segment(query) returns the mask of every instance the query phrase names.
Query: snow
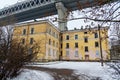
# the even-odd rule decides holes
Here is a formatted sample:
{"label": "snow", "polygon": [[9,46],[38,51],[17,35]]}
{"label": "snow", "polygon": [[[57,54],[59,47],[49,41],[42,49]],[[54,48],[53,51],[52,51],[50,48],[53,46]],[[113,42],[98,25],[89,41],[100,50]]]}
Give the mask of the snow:
{"label": "snow", "polygon": [[[103,67],[102,67],[100,62],[74,62],[68,61],[70,62],[64,61],[58,61],[54,62],[40,63],[39,62],[27,65],[29,66],[44,67],[48,68],[63,69],[70,69],[74,71],[74,74],[72,75],[78,75],[80,79],[81,80],[96,80],[96,79],[96,78],[100,78],[101,79],[97,79],[98,80],[120,80],[120,75],[117,75],[116,77],[115,71],[116,70],[114,70],[109,66],[108,65],[108,64],[111,65],[111,64],[114,65],[111,63],[109,63],[105,64],[105,62]],[[35,70],[24,69],[24,70],[20,75],[13,79],[7,79],[10,80],[54,80],[54,79],[51,74],[46,72]]]}
{"label": "snow", "polygon": [[[54,80],[54,78],[50,75],[48,73],[45,72],[42,72],[42,71],[37,71],[37,70],[28,70],[28,69],[24,69],[24,71],[20,75],[15,78],[11,79],[10,80]],[[9,80],[9,79],[8,80]]]}
{"label": "snow", "polygon": [[35,65],[33,64],[38,65],[47,65],[54,64],[62,62],[63,61],[56,61],[52,62],[33,62],[29,64],[32,64]]}
{"label": "snow", "polygon": [[74,73],[78,75],[86,75],[90,77],[99,77],[104,80],[117,80],[115,79],[114,79],[112,75],[114,71],[114,70],[110,68],[110,67],[105,64],[104,64],[103,68],[100,63],[101,62],[67,62],[63,61],[65,62],[61,62],[47,63],[44,64],[43,62],[42,65],[37,65],[39,64],[35,65],[32,66],[46,67],[49,68],[66,69],[70,69],[74,70]]}

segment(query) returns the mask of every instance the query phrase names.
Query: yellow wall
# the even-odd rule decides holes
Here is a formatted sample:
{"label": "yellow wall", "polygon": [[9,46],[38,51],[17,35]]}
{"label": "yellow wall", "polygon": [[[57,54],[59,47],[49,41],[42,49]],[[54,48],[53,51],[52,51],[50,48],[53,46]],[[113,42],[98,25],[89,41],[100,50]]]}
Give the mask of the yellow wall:
{"label": "yellow wall", "polygon": [[[79,30],[67,31],[62,33],[63,38],[62,45],[63,43],[62,53],[63,55],[62,56],[64,60],[85,60],[85,55],[89,55],[89,60],[95,60],[100,59],[100,54],[101,56],[100,51],[100,44],[99,47],[95,47],[95,43],[96,41],[99,42],[99,38],[94,38],[94,32],[97,32],[99,35],[98,30],[92,29],[90,30],[92,31],[84,30]],[[102,48],[104,60],[106,60],[109,55],[108,54],[109,50],[108,49],[108,39],[106,38],[107,36],[108,31],[107,29],[105,30],[103,29],[99,32],[101,32],[101,37],[105,37],[102,39]],[[88,43],[85,43],[84,41],[84,37],[88,37]],[[85,51],[85,46],[88,46],[88,50],[90,51],[86,52]],[[75,51],[78,51],[78,53],[79,54],[76,58],[75,55]],[[76,33],[78,35],[78,39],[76,41],[75,38]],[[78,48],[75,48],[75,43],[77,42],[78,44]],[[69,47],[67,50],[66,46],[66,43],[69,43]],[[66,36],[69,35],[69,40],[66,40]],[[99,53],[98,57],[96,54],[96,53],[98,49]],[[69,51],[69,55],[68,57],[66,51]],[[84,34],[84,32],[87,32],[87,34]]]}
{"label": "yellow wall", "polygon": [[[46,59],[50,60],[54,60],[57,59],[58,61],[59,55],[59,32],[60,34],[59,30],[58,30],[54,27],[53,26],[48,24],[47,27],[47,31],[46,38],[47,42],[46,47],[46,52],[47,54]],[[51,40],[51,44],[49,44],[49,40]]]}
{"label": "yellow wall", "polygon": [[[50,22],[44,21],[42,22],[33,22],[29,23],[21,24],[15,26],[14,33],[13,32],[14,36],[15,39],[15,37],[19,38],[19,40],[23,38],[25,39],[25,44],[29,44],[30,46],[30,38],[33,38],[35,42],[33,43],[38,43],[40,47],[40,50],[37,56],[37,60],[54,60],[58,59],[59,51],[59,46],[48,45],[50,44],[48,42],[50,38],[52,42],[53,41],[59,45],[59,36],[58,38],[54,37],[53,37],[52,33],[50,34],[49,35],[48,31],[50,28],[52,32],[54,32],[59,35],[59,31],[53,26],[52,25]],[[49,47],[55,51],[56,51],[55,54],[57,54],[53,56],[53,55],[52,53],[48,53],[48,51]],[[32,35],[31,32],[31,28],[34,28],[34,32]],[[24,36],[23,33],[23,29],[26,29],[26,33]],[[48,54],[52,54],[48,56],[47,56]]]}
{"label": "yellow wall", "polygon": [[[60,32],[58,28],[56,28],[53,24],[48,21],[42,21],[38,22],[31,22],[27,23],[19,24],[16,25],[14,31],[14,39],[15,37],[19,39],[19,42],[23,37],[25,40],[25,44],[31,45],[30,44],[30,38],[33,38],[35,42],[39,44],[40,46],[40,51],[37,56],[37,60],[39,61],[44,60],[59,60],[57,59],[61,58],[65,60],[86,60],[85,55],[89,55],[89,59],[87,60],[99,60],[101,55],[100,52],[100,45],[99,43],[99,47],[95,47],[95,42],[99,42],[99,38],[94,38],[94,34],[95,32],[99,33],[98,32],[97,28],[94,28],[89,31],[87,30],[89,29],[78,30],[74,30],[64,31]],[[102,28],[100,32],[101,32],[102,42],[102,48],[104,60],[107,60],[105,59],[109,58],[108,39],[107,41],[108,29],[106,28]],[[84,41],[84,37],[88,37],[88,43],[85,43]],[[87,52],[84,51],[86,45],[87,46],[89,51]],[[66,49],[66,43],[69,43],[69,49]],[[34,28],[34,32],[32,35],[31,32],[31,28]],[[23,35],[23,30],[26,29],[26,33],[27,34]],[[77,42],[78,44],[78,48],[75,48],[75,43]],[[69,35],[69,40],[66,40],[66,35]],[[78,35],[78,39],[76,41],[75,39],[75,35]],[[75,52],[78,51],[78,55],[76,56],[75,57]],[[69,52],[69,55],[67,56],[66,57],[66,52]],[[61,35],[63,38],[62,42],[61,40]],[[87,32],[87,34],[84,34],[84,32]],[[51,44],[48,43],[51,42]],[[62,44],[62,49],[61,47]],[[95,54],[97,53],[98,55]]]}

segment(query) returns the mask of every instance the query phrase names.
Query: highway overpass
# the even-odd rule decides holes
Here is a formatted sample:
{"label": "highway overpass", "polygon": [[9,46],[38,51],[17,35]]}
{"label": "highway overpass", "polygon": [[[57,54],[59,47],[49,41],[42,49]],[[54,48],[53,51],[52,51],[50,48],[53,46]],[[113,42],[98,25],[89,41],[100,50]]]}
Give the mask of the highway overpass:
{"label": "highway overpass", "polygon": [[[0,10],[0,26],[6,25],[10,24],[15,23],[26,21],[38,18],[40,18],[52,15],[58,14],[60,20],[61,19],[67,17],[68,13],[75,10],[80,10],[84,8],[95,6],[101,5],[106,3],[109,0],[25,0],[27,1],[19,2],[17,3],[8,7],[6,7]],[[66,22],[64,25],[64,23],[60,26],[66,25]],[[110,0],[113,1],[117,1],[115,0]]]}

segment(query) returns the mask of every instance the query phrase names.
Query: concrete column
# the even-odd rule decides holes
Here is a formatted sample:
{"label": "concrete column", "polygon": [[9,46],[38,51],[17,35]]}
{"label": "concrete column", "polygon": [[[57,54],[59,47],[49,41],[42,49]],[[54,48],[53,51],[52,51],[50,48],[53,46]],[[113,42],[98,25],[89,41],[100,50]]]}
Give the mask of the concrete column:
{"label": "concrete column", "polygon": [[58,12],[58,17],[59,29],[62,31],[67,30],[67,19],[68,13],[67,15],[67,10],[64,6],[62,2],[58,2],[57,4],[56,2],[56,8]]}

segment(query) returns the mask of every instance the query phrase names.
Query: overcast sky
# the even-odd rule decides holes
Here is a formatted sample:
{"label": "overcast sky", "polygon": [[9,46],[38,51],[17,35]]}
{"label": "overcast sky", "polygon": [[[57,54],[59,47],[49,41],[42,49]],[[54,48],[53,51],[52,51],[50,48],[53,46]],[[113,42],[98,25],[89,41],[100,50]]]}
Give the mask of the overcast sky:
{"label": "overcast sky", "polygon": [[17,1],[22,1],[20,0],[0,0],[0,9],[4,7],[8,7],[10,5],[17,3]]}
{"label": "overcast sky", "polygon": [[[76,27],[77,28],[81,28],[79,27],[84,26],[88,24],[89,23],[85,24],[83,20],[75,20],[73,21],[69,21],[67,27],[68,25],[68,29],[74,29]],[[5,7],[7,7],[21,1],[25,1],[23,0],[0,0],[0,9],[1,9]],[[75,17],[79,17],[79,12],[77,10],[74,14]]]}

